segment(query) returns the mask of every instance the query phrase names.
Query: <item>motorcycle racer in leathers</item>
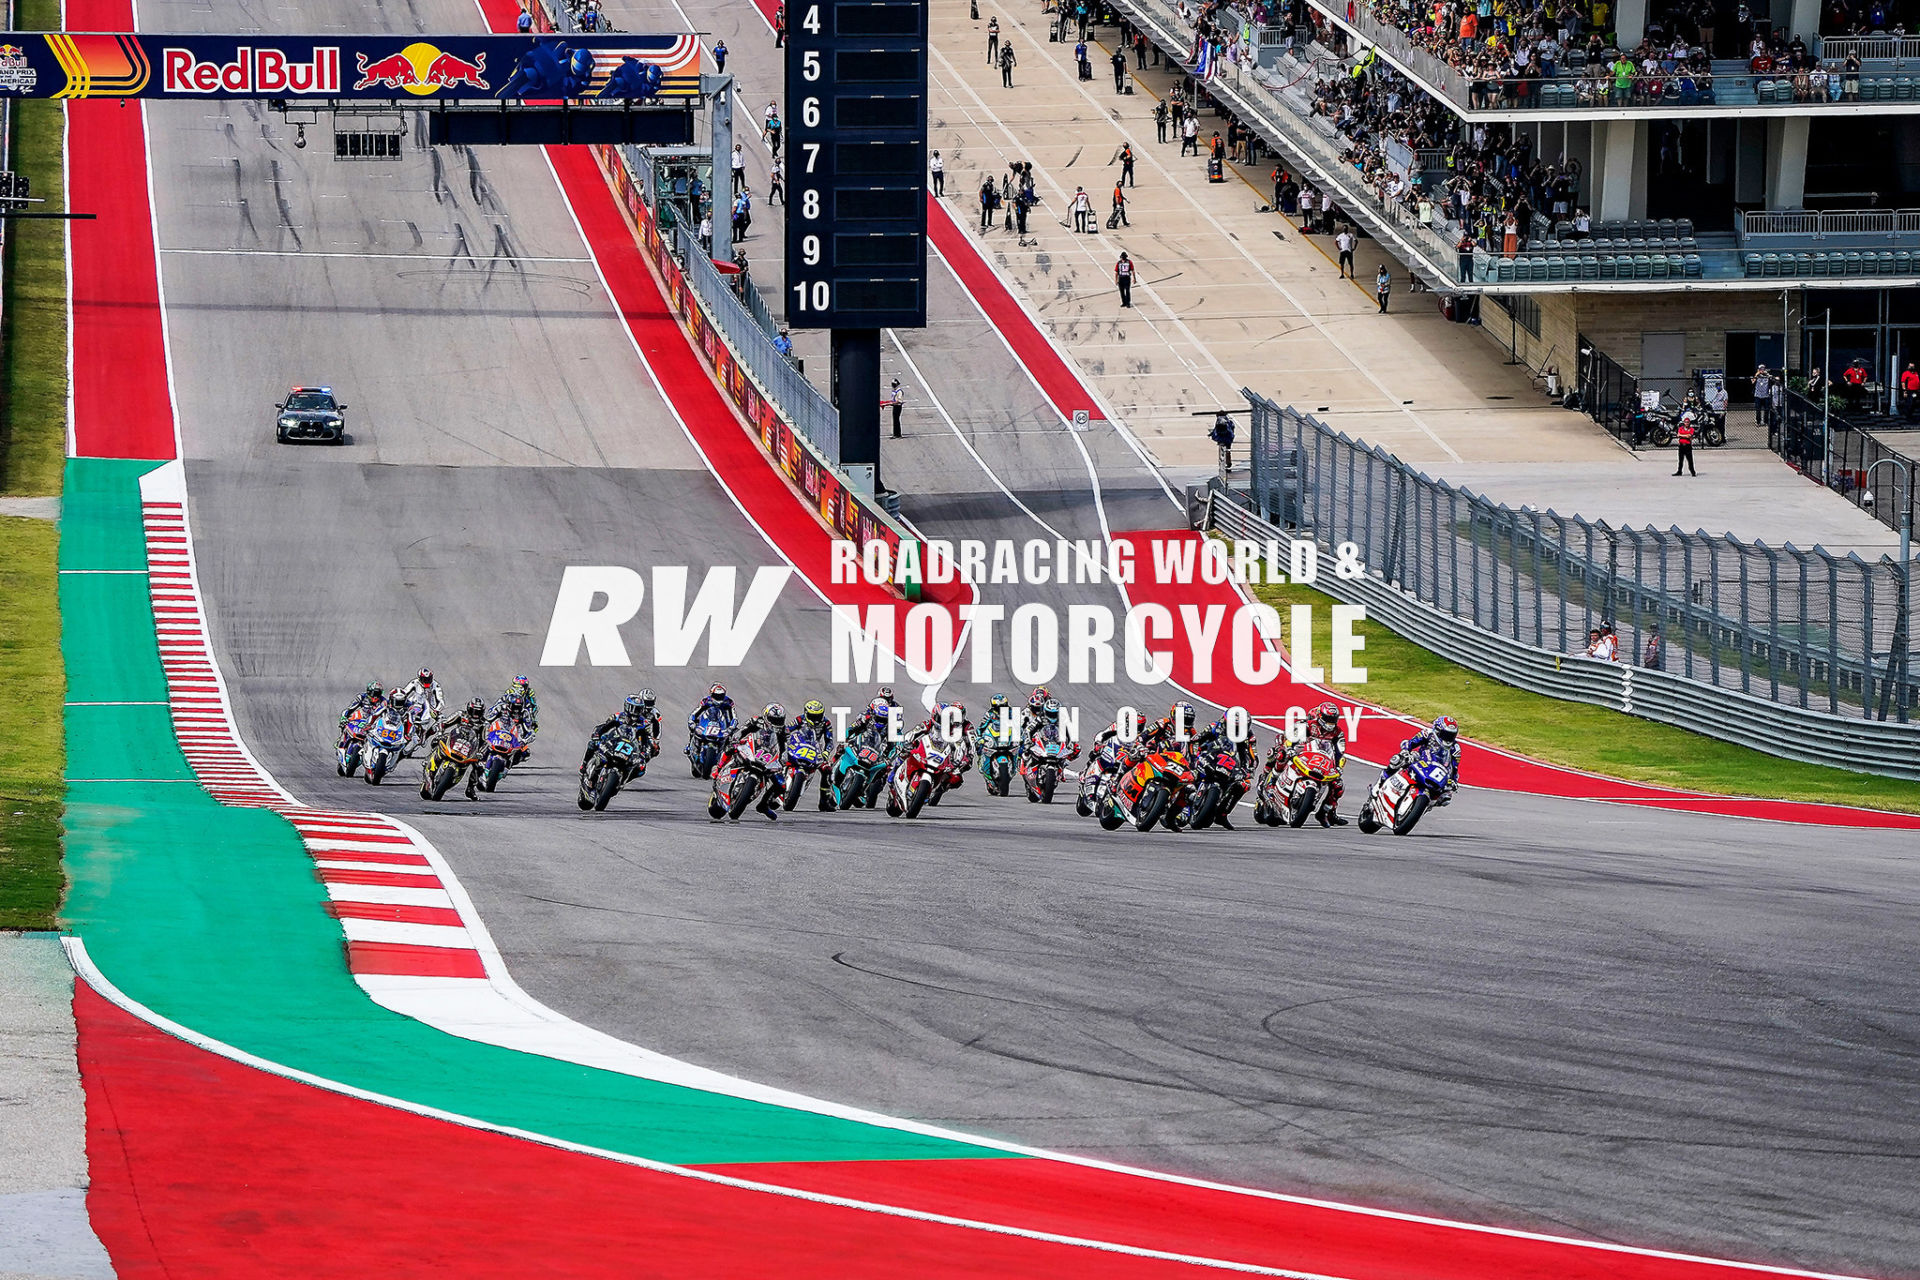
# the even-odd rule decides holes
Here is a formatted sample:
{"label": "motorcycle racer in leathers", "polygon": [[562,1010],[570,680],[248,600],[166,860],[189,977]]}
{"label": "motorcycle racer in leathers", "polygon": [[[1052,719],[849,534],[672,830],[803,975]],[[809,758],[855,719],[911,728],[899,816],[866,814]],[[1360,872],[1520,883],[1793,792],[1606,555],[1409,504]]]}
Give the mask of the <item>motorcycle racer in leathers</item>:
{"label": "motorcycle racer in leathers", "polygon": [[[1319,705],[1310,715],[1305,738],[1299,744],[1288,742],[1284,734],[1275,742],[1274,754],[1269,756],[1267,770],[1284,769],[1294,755],[1311,746],[1331,756],[1337,768],[1344,770],[1345,752],[1345,739],[1340,727],[1338,705],[1329,700]],[[1337,813],[1338,803],[1344,792],[1344,782],[1336,779],[1331,784],[1317,815],[1322,826],[1346,826],[1349,821]]]}
{"label": "motorcycle racer in leathers", "polygon": [[1403,741],[1398,752],[1391,758],[1382,774],[1383,780],[1404,765],[1411,756],[1424,751],[1431,751],[1446,761],[1448,768],[1447,788],[1435,803],[1435,808],[1449,803],[1457,789],[1460,757],[1457,720],[1449,715],[1442,715],[1434,720],[1431,725],[1413,737]]}

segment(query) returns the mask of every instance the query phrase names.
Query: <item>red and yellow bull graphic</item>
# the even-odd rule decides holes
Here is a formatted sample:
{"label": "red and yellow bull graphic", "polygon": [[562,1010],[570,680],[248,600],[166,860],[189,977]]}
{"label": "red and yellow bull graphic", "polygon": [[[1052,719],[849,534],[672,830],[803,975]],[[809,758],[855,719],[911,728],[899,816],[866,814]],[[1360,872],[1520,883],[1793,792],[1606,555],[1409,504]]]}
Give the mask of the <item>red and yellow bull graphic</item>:
{"label": "red and yellow bull graphic", "polygon": [[0,97],[116,97],[397,99],[403,97],[629,103],[694,97],[699,93],[700,42],[695,35],[596,35],[551,33],[519,35],[382,36],[146,35],[135,33],[0,33]]}

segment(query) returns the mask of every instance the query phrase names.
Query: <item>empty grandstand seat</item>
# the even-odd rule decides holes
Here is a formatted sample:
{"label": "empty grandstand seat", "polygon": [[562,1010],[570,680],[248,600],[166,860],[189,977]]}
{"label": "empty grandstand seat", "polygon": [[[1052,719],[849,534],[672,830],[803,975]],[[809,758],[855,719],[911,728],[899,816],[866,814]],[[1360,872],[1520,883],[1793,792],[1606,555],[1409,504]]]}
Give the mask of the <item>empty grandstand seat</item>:
{"label": "empty grandstand seat", "polygon": [[1554,256],[1548,258],[1546,262],[1548,273],[1547,278],[1552,281],[1566,280],[1566,263],[1564,257]]}
{"label": "empty grandstand seat", "polygon": [[1812,254],[1811,275],[1818,277],[1830,274],[1829,255],[1825,252],[1816,252]]}
{"label": "empty grandstand seat", "polygon": [[1794,263],[1795,275],[1806,276],[1812,274],[1812,253],[1796,253],[1794,257]]}
{"label": "empty grandstand seat", "polygon": [[1909,251],[1896,251],[1896,271],[1901,274],[1909,274],[1914,268],[1914,255]]}
{"label": "empty grandstand seat", "polygon": [[1703,261],[1698,253],[1689,253],[1684,256],[1683,263],[1683,274],[1690,278],[1700,278],[1703,274]]}
{"label": "empty grandstand seat", "polygon": [[1664,254],[1650,255],[1650,274],[1653,279],[1665,279],[1668,274],[1668,260]]}
{"label": "empty grandstand seat", "polygon": [[1595,256],[1582,256],[1579,260],[1580,267],[1579,278],[1588,280],[1599,279],[1599,259]]}
{"label": "empty grandstand seat", "polygon": [[1634,279],[1644,279],[1651,278],[1651,258],[1647,254],[1638,254],[1632,255],[1633,275]]}
{"label": "empty grandstand seat", "polygon": [[1914,93],[1914,84],[1912,78],[1907,76],[1900,76],[1894,80],[1894,98],[1898,100],[1911,100]]}
{"label": "empty grandstand seat", "polygon": [[1497,264],[1496,271],[1496,279],[1498,283],[1510,283],[1515,279],[1514,263],[1510,260],[1502,258]]}
{"label": "empty grandstand seat", "polygon": [[1775,253],[1764,253],[1762,257],[1763,266],[1762,275],[1770,277],[1780,275],[1779,255]]}
{"label": "empty grandstand seat", "polygon": [[1744,274],[1749,277],[1761,276],[1763,263],[1760,254],[1751,252],[1744,255]]}
{"label": "empty grandstand seat", "polygon": [[1893,251],[1882,251],[1878,252],[1878,274],[1892,274],[1895,270],[1895,256]]}
{"label": "empty grandstand seat", "polygon": [[1598,274],[1600,279],[1613,279],[1616,275],[1616,259],[1610,254],[1603,254],[1598,257],[1599,270]]}
{"label": "empty grandstand seat", "polygon": [[1845,256],[1845,275],[1856,276],[1863,273],[1862,258],[1860,252],[1847,252]]}

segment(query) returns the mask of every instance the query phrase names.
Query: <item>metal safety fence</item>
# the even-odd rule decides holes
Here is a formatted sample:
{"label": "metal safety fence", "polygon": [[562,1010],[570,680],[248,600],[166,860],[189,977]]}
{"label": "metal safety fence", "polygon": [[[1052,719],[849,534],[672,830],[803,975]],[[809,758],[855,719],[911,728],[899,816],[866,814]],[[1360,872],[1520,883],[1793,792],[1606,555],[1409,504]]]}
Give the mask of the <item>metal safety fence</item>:
{"label": "metal safety fence", "polygon": [[1297,529],[1328,550],[1351,542],[1373,576],[1400,593],[1487,633],[1554,654],[1584,655],[1595,630],[1612,639],[1619,663],[1664,672],[1707,686],[1837,716],[1904,721],[1920,700],[1909,662],[1914,604],[1909,588],[1910,569],[1887,556],[1875,561],[1677,529],[1623,528],[1548,511],[1511,508],[1423,474],[1383,450],[1353,439],[1297,411],[1246,390],[1252,409],[1250,506],[1263,520]]}
{"label": "metal safety fence", "polygon": [[[839,414],[832,404],[774,344],[773,322],[746,273],[725,276],[700,246],[688,208],[677,206],[672,228],[661,227],[676,261],[680,264],[709,321],[720,331],[740,362],[792,427],[829,459],[839,459]],[[644,171],[644,157],[633,148],[622,148],[622,158],[642,191],[649,190],[638,178]]]}
{"label": "metal safety fence", "polygon": [[1905,520],[1909,529],[1920,514],[1906,477],[1920,478],[1920,463],[1850,417],[1796,393],[1787,394],[1777,429],[1769,433],[1771,445],[1784,460],[1846,497],[1889,528],[1899,530]]}

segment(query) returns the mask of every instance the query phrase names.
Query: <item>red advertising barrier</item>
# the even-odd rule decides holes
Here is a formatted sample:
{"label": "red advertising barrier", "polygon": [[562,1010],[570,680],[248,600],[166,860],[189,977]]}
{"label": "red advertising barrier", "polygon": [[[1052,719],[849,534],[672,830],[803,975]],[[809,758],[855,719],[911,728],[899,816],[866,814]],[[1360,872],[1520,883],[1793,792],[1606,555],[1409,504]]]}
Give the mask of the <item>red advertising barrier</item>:
{"label": "red advertising barrier", "polygon": [[[759,444],[763,454],[833,535],[863,544],[877,540],[888,544],[891,563],[898,563],[901,543],[915,540],[864,495],[848,485],[833,466],[786,422],[739,361],[719,329],[709,321],[632,177],[615,148],[595,145],[592,151],[662,283],[663,292],[719,384]],[[917,579],[893,584],[907,600],[919,600],[921,592]]]}

